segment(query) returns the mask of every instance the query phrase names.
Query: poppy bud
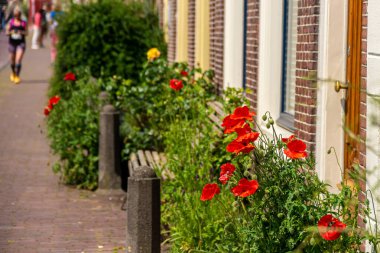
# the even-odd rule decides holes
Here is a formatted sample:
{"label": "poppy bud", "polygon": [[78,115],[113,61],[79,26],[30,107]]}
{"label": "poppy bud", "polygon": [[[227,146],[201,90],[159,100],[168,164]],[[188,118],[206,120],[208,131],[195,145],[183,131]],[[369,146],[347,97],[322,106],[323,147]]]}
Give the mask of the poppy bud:
{"label": "poppy bud", "polygon": [[247,169],[244,173],[244,177],[249,177],[251,175],[249,171]]}
{"label": "poppy bud", "polygon": [[252,174],[251,177],[252,179],[257,180],[257,175],[256,174]]}
{"label": "poppy bud", "polygon": [[269,124],[273,125],[274,123],[274,121],[271,117],[269,120]]}
{"label": "poppy bud", "polygon": [[281,219],[282,218],[285,216],[283,213],[278,213],[277,217]]}
{"label": "poppy bud", "polygon": [[316,242],[313,236],[310,240],[310,245],[312,246],[316,245]]}
{"label": "poppy bud", "polygon": [[271,125],[269,124],[271,123],[267,123],[266,126],[268,129],[269,129]]}
{"label": "poppy bud", "polygon": [[327,154],[331,154],[331,150],[330,148],[327,152]]}
{"label": "poppy bud", "polygon": [[267,115],[265,113],[262,117],[262,120],[265,121],[267,120]]}

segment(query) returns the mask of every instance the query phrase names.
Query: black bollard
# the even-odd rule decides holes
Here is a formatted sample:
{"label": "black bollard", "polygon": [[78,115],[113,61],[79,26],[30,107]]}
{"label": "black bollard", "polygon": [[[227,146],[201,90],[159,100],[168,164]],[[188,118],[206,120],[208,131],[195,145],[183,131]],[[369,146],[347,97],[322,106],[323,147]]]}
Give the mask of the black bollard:
{"label": "black bollard", "polygon": [[121,159],[119,129],[119,113],[111,104],[106,104],[102,109],[100,116],[100,124],[99,147],[99,170],[98,189],[109,189],[120,188],[120,163]]}
{"label": "black bollard", "polygon": [[132,171],[131,170],[131,175],[128,179],[127,208],[127,253],[160,253],[160,180],[156,175],[152,168],[145,166],[141,166]]}

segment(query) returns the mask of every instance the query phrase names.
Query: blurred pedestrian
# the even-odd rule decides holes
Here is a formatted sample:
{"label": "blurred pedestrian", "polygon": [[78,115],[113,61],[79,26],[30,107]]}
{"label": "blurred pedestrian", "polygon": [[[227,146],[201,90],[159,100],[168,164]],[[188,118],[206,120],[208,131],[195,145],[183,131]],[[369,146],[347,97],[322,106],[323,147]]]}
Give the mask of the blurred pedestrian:
{"label": "blurred pedestrian", "polygon": [[44,47],[44,39],[46,36],[48,32],[48,27],[47,16],[49,15],[48,10],[49,10],[49,6],[48,3],[44,3],[41,10],[40,9],[41,19],[41,32],[39,38],[39,43],[40,47]]}
{"label": "blurred pedestrian", "polygon": [[41,45],[40,44],[40,39],[42,27],[42,16],[41,9],[34,14],[33,21],[33,33],[31,49],[39,49]]}
{"label": "blurred pedestrian", "polygon": [[54,62],[57,54],[57,49],[56,47],[58,43],[58,37],[56,31],[58,24],[58,18],[62,13],[61,8],[59,4],[54,4],[52,10],[50,13],[48,21],[50,25],[51,46],[51,61]]}
{"label": "blurred pedestrian", "polygon": [[21,19],[21,11],[20,7],[16,6],[13,10],[13,19],[12,17],[7,25],[6,33],[9,37],[9,48],[11,67],[12,73],[11,71],[10,80],[16,84],[21,83],[20,75],[22,63],[23,56],[26,48],[25,39],[28,33],[26,21]]}

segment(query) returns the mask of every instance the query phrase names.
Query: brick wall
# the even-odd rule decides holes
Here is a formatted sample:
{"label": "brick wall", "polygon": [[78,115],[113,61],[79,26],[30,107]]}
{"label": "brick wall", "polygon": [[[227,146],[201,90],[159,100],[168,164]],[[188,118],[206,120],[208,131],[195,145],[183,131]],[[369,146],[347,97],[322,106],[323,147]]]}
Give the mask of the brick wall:
{"label": "brick wall", "polygon": [[177,0],[169,0],[169,12],[170,10],[169,18],[170,16],[169,23],[169,29],[168,34],[169,32],[168,52],[168,61],[170,62],[174,62],[176,58],[176,23],[177,4]]}
{"label": "brick wall", "polygon": [[[366,124],[367,116],[366,118],[367,110],[367,100],[366,102],[367,94],[366,95],[367,87],[367,35],[368,17],[368,13],[367,9],[368,5],[368,0],[363,0],[362,28],[361,62],[361,90],[362,90],[360,98],[360,136],[363,141],[367,140],[366,139]],[[361,166],[366,167],[366,147],[364,143],[360,147],[360,156],[359,158]]]}
{"label": "brick wall", "polygon": [[257,98],[258,86],[257,84],[258,80],[258,76],[259,54],[259,21],[260,19],[259,14],[260,0],[248,0],[247,17],[247,27],[246,34],[247,38],[246,45],[246,87],[253,91],[252,94],[247,95],[252,107],[254,111],[257,111],[257,106],[258,96]]}
{"label": "brick wall", "polygon": [[223,90],[223,62],[224,56],[223,58],[224,46],[224,1],[216,0],[210,0],[210,57],[211,69],[213,69],[215,73],[214,81],[217,89],[217,94],[222,94]]}
{"label": "brick wall", "polygon": [[156,2],[156,6],[158,13],[159,20],[159,24],[162,30],[163,28],[164,30],[164,11],[163,0],[157,0]]}
{"label": "brick wall", "polygon": [[295,121],[296,135],[307,143],[308,150],[315,152],[316,128],[317,98],[317,88],[315,84],[316,83],[303,79],[313,73],[317,74],[318,56],[318,42],[319,20],[320,7],[319,0],[298,0],[298,35],[297,42],[296,65],[296,82],[295,105]]}
{"label": "brick wall", "polygon": [[[363,141],[360,145],[359,160],[360,166],[363,170],[363,174],[365,175],[366,161],[366,143],[365,145],[366,137],[367,103],[366,99],[367,97],[366,90],[367,92],[367,48],[368,14],[368,9],[367,11],[368,4],[368,0],[363,0],[362,19],[362,26],[361,65],[361,84],[360,105],[360,127],[359,131],[360,137]],[[359,200],[364,203],[366,196],[366,186],[365,177],[360,183],[361,192],[359,192]],[[367,227],[363,220],[363,217],[359,217],[358,221],[358,225],[363,228]],[[364,243],[362,246],[362,250],[366,249]]]}
{"label": "brick wall", "polygon": [[189,65],[193,67],[195,63],[195,18],[196,0],[189,0],[188,7],[189,5],[188,22],[188,61]]}

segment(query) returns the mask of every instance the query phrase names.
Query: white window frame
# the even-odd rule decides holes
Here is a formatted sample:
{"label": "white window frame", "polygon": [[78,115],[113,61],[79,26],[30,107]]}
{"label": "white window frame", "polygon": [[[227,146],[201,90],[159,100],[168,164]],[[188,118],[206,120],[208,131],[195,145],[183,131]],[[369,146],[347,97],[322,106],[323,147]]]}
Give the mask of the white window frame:
{"label": "white window frame", "polygon": [[[282,92],[282,74],[283,34],[283,4],[279,4],[279,0],[260,0],[260,16],[259,55],[258,80],[258,120],[264,131],[266,126],[260,117],[269,110],[273,119],[279,119],[281,114]],[[277,125],[275,128],[277,133],[285,137],[292,135],[294,133],[282,127]]]}

